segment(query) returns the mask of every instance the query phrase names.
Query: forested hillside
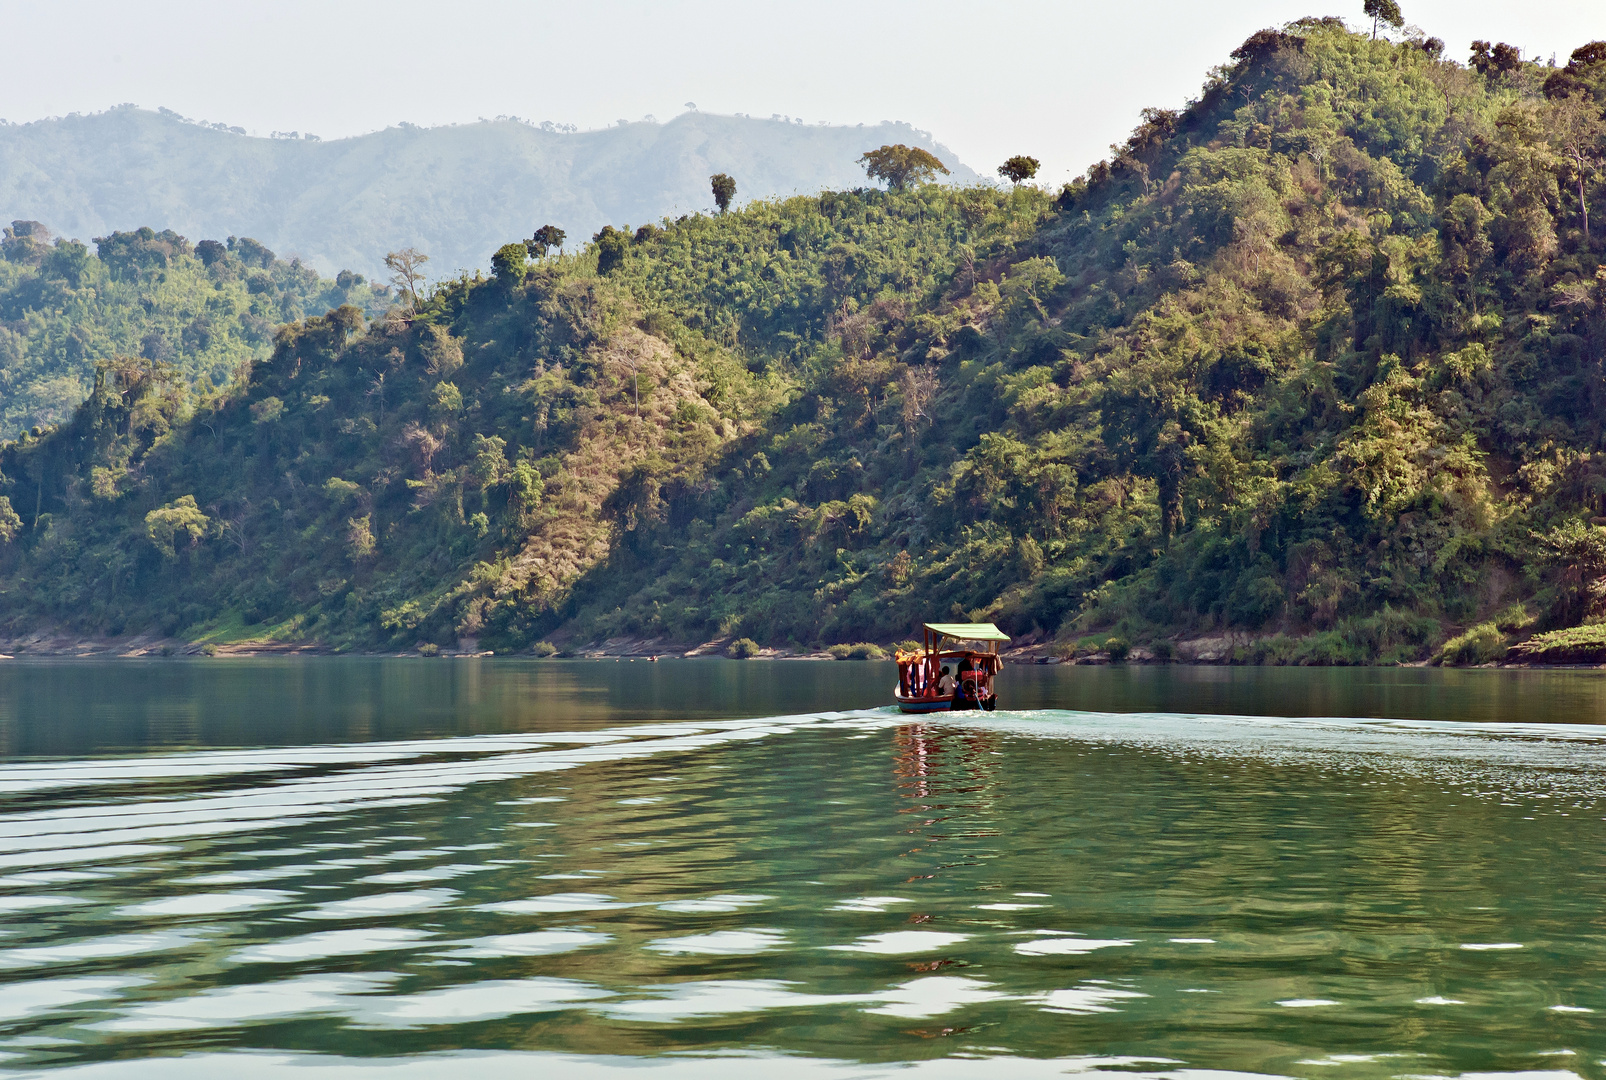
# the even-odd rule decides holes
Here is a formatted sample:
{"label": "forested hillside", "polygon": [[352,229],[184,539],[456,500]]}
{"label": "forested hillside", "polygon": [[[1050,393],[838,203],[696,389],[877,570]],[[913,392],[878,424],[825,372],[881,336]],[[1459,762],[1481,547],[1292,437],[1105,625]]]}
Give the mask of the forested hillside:
{"label": "forested hillside", "polygon": [[149,224],[192,236],[248,235],[329,275],[343,268],[378,276],[386,252],[410,246],[429,252],[439,275],[487,267],[496,247],[550,221],[580,239],[608,223],[653,221],[711,207],[707,177],[719,171],[738,177],[740,201],[839,187],[857,182],[855,160],[864,148],[887,143],[917,144],[938,152],[959,182],[977,178],[948,151],[904,123],[851,127],[689,112],[662,124],[647,119],[584,132],[507,118],[434,128],[406,124],[357,137],[323,140],[297,132],[274,138],[250,137],[241,130],[126,106],[95,114],[0,126],[0,220],[35,218],[61,234],[83,239]]}
{"label": "forested hillside", "polygon": [[93,250],[83,243],[55,237],[39,222],[17,220],[5,229],[0,245],[0,438],[13,438],[29,427],[66,421],[89,393],[98,365],[128,362],[126,356],[161,365],[189,394],[204,394],[231,381],[242,363],[269,356],[278,326],[343,303],[351,303],[374,315],[388,308],[388,289],[375,290],[349,271],[329,281],[298,262],[286,262],[252,238],[204,241],[197,246],[168,229],[158,233],[149,227],[95,238]]}
{"label": "forested hillside", "polygon": [[457,279],[369,324],[350,306],[284,329],[271,358],[205,401],[188,399],[152,364],[109,369],[71,422],[0,451],[5,493],[4,610],[13,629],[42,621],[113,633],[155,625],[196,642],[262,635],[346,647],[448,646],[465,637],[502,652],[630,634],[686,642],[741,635],[772,644],[899,640],[924,616],[996,619],[1012,633],[1074,650],[1118,639],[1166,656],[1177,639],[1239,631],[1241,660],[1314,663],[1493,658],[1530,635],[1605,617],[1606,271],[1587,211],[1601,205],[1606,42],[1580,48],[1564,70],[1524,63],[1509,46],[1484,47],[1466,67],[1440,56],[1436,41],[1375,41],[1332,20],[1306,20],[1251,37],[1183,109],[1153,109],[1123,147],[1065,191],[922,185],[797,198],[598,237],[582,254],[527,261],[519,244],[498,251],[495,277]]}

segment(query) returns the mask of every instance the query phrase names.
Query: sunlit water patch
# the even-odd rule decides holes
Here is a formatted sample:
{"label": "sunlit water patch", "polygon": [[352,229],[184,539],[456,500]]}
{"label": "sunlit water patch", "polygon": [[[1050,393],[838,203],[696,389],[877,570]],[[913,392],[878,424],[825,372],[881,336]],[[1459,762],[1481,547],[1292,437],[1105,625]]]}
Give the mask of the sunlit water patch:
{"label": "sunlit water patch", "polygon": [[126,1077],[395,1076],[749,1076],[756,1066],[782,1077],[1270,1074],[1337,1077],[1506,1073],[1595,1076],[1606,1047],[1606,938],[1598,904],[1606,854],[1606,728],[1042,711],[928,721],[879,710],[748,720],[707,720],[355,744],[0,764],[0,1076]]}

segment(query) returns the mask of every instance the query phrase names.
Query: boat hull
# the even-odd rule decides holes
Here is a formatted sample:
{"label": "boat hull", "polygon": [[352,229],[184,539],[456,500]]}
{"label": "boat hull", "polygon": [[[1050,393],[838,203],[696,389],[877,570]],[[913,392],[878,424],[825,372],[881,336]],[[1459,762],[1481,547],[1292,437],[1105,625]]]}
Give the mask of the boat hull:
{"label": "boat hull", "polygon": [[894,696],[898,706],[903,713],[928,713],[940,711],[952,711],[952,700],[947,698],[931,699],[909,699],[898,696]]}
{"label": "boat hull", "polygon": [[[948,698],[910,698],[894,693],[894,699],[900,710],[905,713],[929,713],[941,711],[956,711],[954,699]],[[958,709],[965,711],[994,711],[998,703],[996,697],[990,697],[978,702],[967,700],[959,703]]]}

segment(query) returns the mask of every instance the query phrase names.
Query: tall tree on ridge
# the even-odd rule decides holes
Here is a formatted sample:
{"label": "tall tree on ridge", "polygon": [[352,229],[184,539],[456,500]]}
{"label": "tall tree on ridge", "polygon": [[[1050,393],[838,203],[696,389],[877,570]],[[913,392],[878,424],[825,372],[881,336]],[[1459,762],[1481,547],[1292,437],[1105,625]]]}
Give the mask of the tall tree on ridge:
{"label": "tall tree on ridge", "polygon": [[525,246],[531,257],[539,259],[544,257],[548,252],[554,249],[561,249],[566,237],[565,231],[552,224],[547,224],[537,229],[531,238],[524,242]]}
{"label": "tall tree on ridge", "polygon": [[1017,185],[1022,182],[1034,178],[1040,166],[1040,161],[1034,157],[1023,155],[1015,155],[1006,160],[997,170],[998,174],[1012,183]]}
{"label": "tall tree on ridge", "polygon": [[902,144],[890,144],[865,153],[857,162],[865,167],[867,175],[874,180],[884,180],[892,191],[902,191],[910,185],[930,181],[939,173],[947,175],[951,172],[938,158],[923,149]]}
{"label": "tall tree on ridge", "polygon": [[1404,25],[1404,17],[1396,0],[1364,0],[1363,7],[1364,14],[1373,20],[1372,38],[1376,40],[1380,22],[1397,30]]}
{"label": "tall tree on ridge", "polygon": [[710,177],[712,193],[719,211],[722,214],[727,212],[736,192],[736,184],[733,178],[725,173],[719,173]]}
{"label": "tall tree on ridge", "polygon": [[418,305],[418,289],[424,281],[422,265],[429,261],[428,256],[411,247],[388,253],[385,258],[385,266],[392,271],[391,283],[397,288],[399,293],[405,293],[408,297],[408,312],[416,313]]}

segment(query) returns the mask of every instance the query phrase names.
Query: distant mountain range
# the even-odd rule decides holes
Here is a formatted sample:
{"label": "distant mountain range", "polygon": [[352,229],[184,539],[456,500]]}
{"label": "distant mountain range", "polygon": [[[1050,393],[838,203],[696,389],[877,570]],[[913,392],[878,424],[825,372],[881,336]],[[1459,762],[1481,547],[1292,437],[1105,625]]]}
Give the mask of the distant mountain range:
{"label": "distant mountain range", "polygon": [[866,184],[858,156],[887,142],[919,145],[937,154],[960,183],[979,179],[950,151],[907,124],[822,126],[689,112],[667,123],[631,122],[602,130],[571,133],[508,119],[432,128],[407,125],[339,140],[250,137],[238,129],[192,123],[174,113],[123,106],[101,113],[0,126],[0,220],[40,220],[57,234],[83,239],[148,225],[198,239],[248,235],[327,274],[344,267],[375,275],[386,252],[411,245],[431,255],[432,278],[459,268],[484,268],[496,248],[549,222],[567,230],[571,243],[586,240],[604,224],[639,224],[712,207],[709,175],[725,171],[738,182],[737,201]]}

